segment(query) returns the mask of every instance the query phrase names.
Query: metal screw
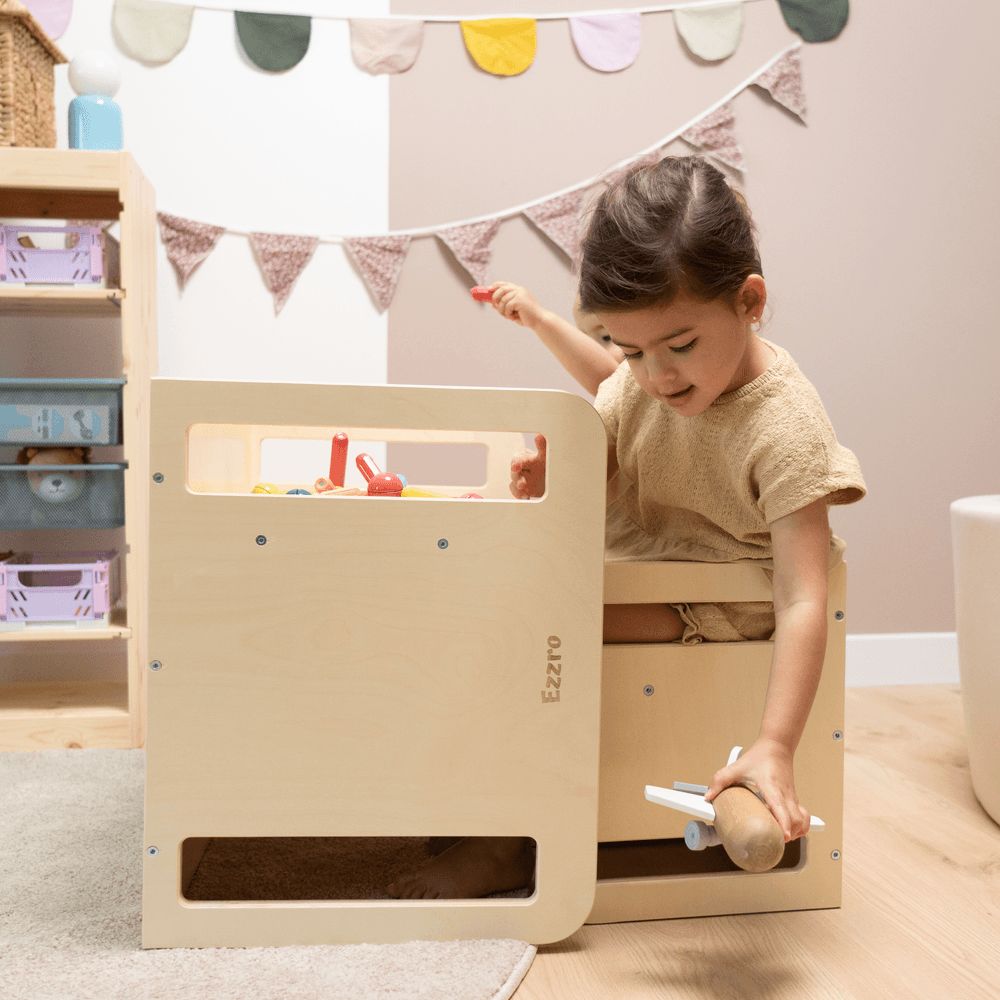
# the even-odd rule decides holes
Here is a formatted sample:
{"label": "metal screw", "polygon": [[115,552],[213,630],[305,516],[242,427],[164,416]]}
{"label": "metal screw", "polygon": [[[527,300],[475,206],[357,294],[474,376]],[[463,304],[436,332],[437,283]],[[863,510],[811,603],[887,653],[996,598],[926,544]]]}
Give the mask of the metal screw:
{"label": "metal screw", "polygon": [[158,855],[159,851],[159,848],[155,846],[148,846],[145,853],[150,857],[154,857]]}
{"label": "metal screw", "polygon": [[835,618],[838,622],[844,620],[845,616],[845,612],[841,610],[837,610],[835,613]]}
{"label": "metal screw", "polygon": [[839,741],[843,740],[844,736],[843,732],[838,729],[833,732],[832,736],[835,741]]}
{"label": "metal screw", "polygon": [[437,547],[442,550],[446,549],[449,544],[448,540],[445,538],[440,538],[437,542]]}
{"label": "metal screw", "polygon": [[267,541],[267,537],[261,533],[260,535],[256,536],[256,544],[260,546],[265,545]]}
{"label": "metal screw", "polygon": [[153,474],[152,478],[155,483],[159,484],[163,483],[165,478],[162,473],[157,472]]}
{"label": "metal screw", "polygon": [[162,665],[161,661],[157,660],[153,660],[149,665],[149,669],[153,671],[158,671],[162,669]]}
{"label": "metal screw", "polygon": [[643,691],[644,695],[648,697],[653,695],[655,690],[654,686],[648,684],[644,686]]}
{"label": "metal screw", "polygon": [[831,852],[831,859],[835,861],[839,861],[841,857],[841,851],[836,849]]}

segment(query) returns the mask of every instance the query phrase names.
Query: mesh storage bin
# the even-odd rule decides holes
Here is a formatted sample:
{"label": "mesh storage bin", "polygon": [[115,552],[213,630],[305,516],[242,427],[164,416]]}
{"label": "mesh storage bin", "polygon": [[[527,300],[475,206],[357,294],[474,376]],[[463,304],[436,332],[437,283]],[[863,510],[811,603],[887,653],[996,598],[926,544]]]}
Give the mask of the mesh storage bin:
{"label": "mesh storage bin", "polygon": [[0,528],[7,530],[86,528],[112,528],[124,525],[124,463],[71,465],[11,464],[0,465]]}
{"label": "mesh storage bin", "polygon": [[116,445],[121,443],[121,401],[124,379],[55,379],[19,378],[15,379],[0,379],[0,444],[33,445]]}
{"label": "mesh storage bin", "polygon": [[79,553],[19,553],[0,559],[0,629],[20,628],[39,622],[73,622],[79,625],[104,626],[120,594],[118,560],[116,552],[83,552]]}

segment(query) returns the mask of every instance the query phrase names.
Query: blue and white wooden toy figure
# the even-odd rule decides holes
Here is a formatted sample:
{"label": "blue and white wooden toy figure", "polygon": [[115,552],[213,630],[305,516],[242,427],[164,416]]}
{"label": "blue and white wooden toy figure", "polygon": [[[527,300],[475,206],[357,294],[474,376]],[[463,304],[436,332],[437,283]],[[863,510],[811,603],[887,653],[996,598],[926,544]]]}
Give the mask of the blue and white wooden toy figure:
{"label": "blue and white wooden toy figure", "polygon": [[103,50],[86,50],[75,57],[69,64],[68,78],[73,90],[79,95],[70,102],[68,114],[69,147],[73,149],[106,150],[119,150],[123,148],[122,108],[112,99],[120,86],[120,71],[116,62]]}

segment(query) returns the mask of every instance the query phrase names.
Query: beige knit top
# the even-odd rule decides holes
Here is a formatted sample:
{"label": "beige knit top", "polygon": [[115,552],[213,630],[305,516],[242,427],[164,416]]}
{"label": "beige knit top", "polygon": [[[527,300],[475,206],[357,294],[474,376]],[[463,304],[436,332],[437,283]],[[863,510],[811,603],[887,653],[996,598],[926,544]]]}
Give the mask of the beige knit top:
{"label": "beige knit top", "polygon": [[[818,394],[786,350],[766,340],[776,357],[764,373],[739,389],[721,396],[704,413],[686,417],[645,393],[632,378],[627,360],[600,387],[595,403],[617,454],[619,473],[610,484],[606,542],[609,558],[688,560],[718,562],[771,558],[770,524],[822,497],[830,504],[847,504],[861,499],[867,492],[856,456],[838,442]],[[839,557],[844,544],[831,534],[831,563]]]}

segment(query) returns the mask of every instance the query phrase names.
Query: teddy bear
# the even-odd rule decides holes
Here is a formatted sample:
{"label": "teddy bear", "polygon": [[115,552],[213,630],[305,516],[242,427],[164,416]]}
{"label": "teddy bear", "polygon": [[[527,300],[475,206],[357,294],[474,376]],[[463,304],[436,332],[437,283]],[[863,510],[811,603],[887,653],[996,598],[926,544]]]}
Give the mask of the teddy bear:
{"label": "teddy bear", "polygon": [[[27,473],[30,486],[35,495],[48,503],[68,503],[78,498],[83,491],[86,473],[79,471],[60,472],[56,470],[48,470]],[[40,448],[29,447],[21,449],[16,459],[22,464],[43,466],[62,465],[79,465],[89,463],[90,449],[78,447],[74,448],[62,447]]]}

